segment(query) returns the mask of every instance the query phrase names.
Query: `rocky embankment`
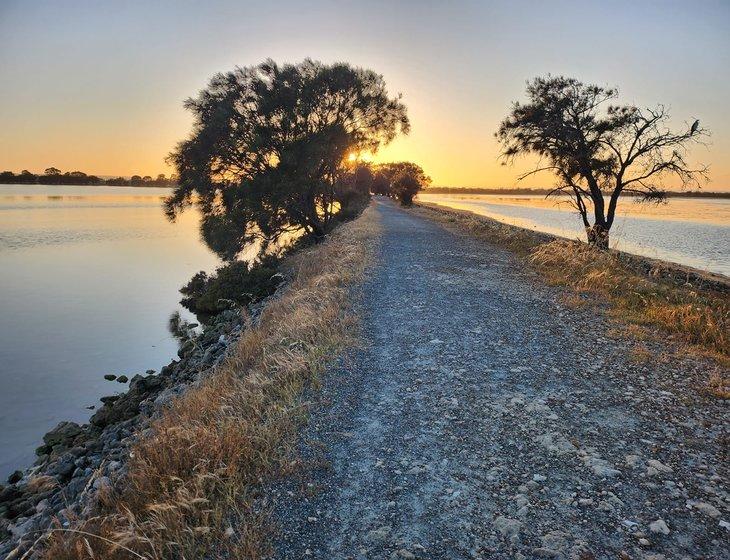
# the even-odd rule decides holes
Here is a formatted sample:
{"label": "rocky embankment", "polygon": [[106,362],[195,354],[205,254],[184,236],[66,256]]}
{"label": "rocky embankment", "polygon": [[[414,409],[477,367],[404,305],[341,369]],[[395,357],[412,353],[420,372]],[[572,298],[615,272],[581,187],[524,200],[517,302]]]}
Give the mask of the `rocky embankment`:
{"label": "rocky embankment", "polygon": [[[124,476],[130,447],[171,399],[209,374],[223,359],[229,346],[236,341],[246,324],[239,309],[220,313],[202,332],[184,341],[178,353],[179,360],[174,360],[157,374],[151,369],[144,375],[136,375],[131,379],[126,393],[101,398],[103,405],[93,414],[88,424],[80,425],[73,422],[62,422],[43,437],[43,445],[36,450],[38,457],[34,465],[23,472],[17,471],[11,475],[6,484],[0,484],[0,557],[19,558],[49,529],[68,527],[72,519],[87,515],[94,510],[99,493],[111,488]],[[249,310],[255,318],[260,310],[260,305]]]}

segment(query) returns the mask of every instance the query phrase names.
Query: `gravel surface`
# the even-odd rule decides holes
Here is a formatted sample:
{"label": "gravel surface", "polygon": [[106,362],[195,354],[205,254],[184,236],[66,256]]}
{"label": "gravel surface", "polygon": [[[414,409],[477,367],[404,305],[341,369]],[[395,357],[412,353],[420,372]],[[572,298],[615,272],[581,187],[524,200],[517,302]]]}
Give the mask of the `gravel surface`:
{"label": "gravel surface", "polygon": [[593,559],[730,558],[730,495],[728,491],[728,402],[704,396],[698,388],[714,365],[700,359],[663,352],[658,341],[643,342],[655,356],[644,362],[631,353],[637,342],[623,337],[603,318],[562,304],[559,290],[542,285],[507,251],[456,234],[383,201],[376,202],[383,226],[378,262],[364,288],[361,306],[365,345],[326,376],[301,443],[307,469],[273,489],[273,507],[280,531],[274,558],[370,559],[553,558]]}

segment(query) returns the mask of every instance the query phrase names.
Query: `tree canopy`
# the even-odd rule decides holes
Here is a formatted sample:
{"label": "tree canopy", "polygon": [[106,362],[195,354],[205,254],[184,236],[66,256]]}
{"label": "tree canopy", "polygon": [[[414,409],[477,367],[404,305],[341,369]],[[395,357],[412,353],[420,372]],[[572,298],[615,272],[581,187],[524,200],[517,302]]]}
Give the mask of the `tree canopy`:
{"label": "tree canopy", "polygon": [[349,155],[374,151],[410,129],[406,109],[398,96],[389,96],[382,75],[343,63],[327,65],[307,59],[299,64],[279,65],[272,61],[215,75],[198,97],[186,100],[185,107],[195,116],[191,137],[179,144],[169,159],[179,175],[179,185],[166,202],[166,212],[171,219],[191,204],[196,204],[202,212],[201,230],[204,240],[222,257],[230,259],[255,240],[268,244],[288,232],[299,230],[316,237],[324,236],[343,209],[344,193],[351,192],[353,165],[348,163]]}
{"label": "tree canopy", "polygon": [[551,171],[559,181],[550,194],[569,194],[585,226],[589,242],[604,248],[608,247],[609,231],[614,221],[618,200],[623,195],[638,196],[645,200],[661,201],[666,196],[662,181],[672,175],[682,187],[697,186],[706,177],[707,167],[692,167],[685,158],[690,145],[701,141],[708,133],[696,121],[675,132],[668,127],[669,115],[664,106],[642,109],[632,105],[616,105],[611,102],[619,96],[616,89],[584,84],[574,78],[546,76],[533,79],[527,86],[528,104],[514,103],[511,112],[501,124],[495,136],[503,145],[503,156],[508,160],[523,154],[537,154],[541,159],[537,168],[523,175],[520,179],[542,171]]}
{"label": "tree canopy", "polygon": [[411,162],[394,162],[379,164],[374,167],[374,173],[372,192],[398,199],[403,206],[410,206],[417,193],[428,185],[431,181],[420,166]]}

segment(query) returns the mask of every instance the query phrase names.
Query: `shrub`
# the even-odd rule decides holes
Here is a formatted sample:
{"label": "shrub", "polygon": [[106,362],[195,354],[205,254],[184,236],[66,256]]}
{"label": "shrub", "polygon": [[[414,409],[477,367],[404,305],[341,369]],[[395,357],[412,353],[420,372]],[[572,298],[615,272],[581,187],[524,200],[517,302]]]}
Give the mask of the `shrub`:
{"label": "shrub", "polygon": [[273,257],[265,257],[262,261],[252,264],[246,261],[234,261],[218,268],[214,274],[208,275],[203,270],[194,275],[188,283],[179,290],[185,296],[181,301],[182,305],[194,313],[199,314],[215,314],[235,306],[243,306],[271,295],[281,283],[282,278],[277,272],[277,259]]}

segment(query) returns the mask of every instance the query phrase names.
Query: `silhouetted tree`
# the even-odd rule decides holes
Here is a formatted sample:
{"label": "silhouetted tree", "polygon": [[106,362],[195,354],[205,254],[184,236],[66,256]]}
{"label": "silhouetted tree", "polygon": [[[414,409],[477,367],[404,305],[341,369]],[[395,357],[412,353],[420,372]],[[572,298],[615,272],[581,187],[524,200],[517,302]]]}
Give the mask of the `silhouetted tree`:
{"label": "silhouetted tree", "polygon": [[375,194],[383,194],[397,199],[405,206],[410,206],[416,194],[431,182],[430,177],[426,175],[420,166],[411,162],[395,162],[379,164],[375,168],[374,189]]}
{"label": "silhouetted tree", "polygon": [[[45,169],[43,175],[36,175],[25,169],[17,175],[10,171],[0,172],[0,184],[7,184],[18,183],[27,184],[38,183],[52,185],[99,185],[128,186],[132,182],[123,177],[111,178],[106,180],[94,175],[89,175],[80,171],[62,172],[53,166]],[[174,184],[175,178],[166,179],[164,174],[159,174],[156,180],[149,176],[142,177],[138,175],[133,176],[135,186],[168,186]]]}
{"label": "silhouetted tree", "polygon": [[340,63],[328,65],[309,60],[295,65],[278,65],[270,60],[257,66],[242,68],[214,76],[205,90],[184,105],[194,114],[195,123],[191,138],[180,143],[169,159],[177,171],[179,186],[165,204],[170,220],[195,201],[202,213],[201,229],[204,239],[220,254],[228,259],[257,238],[268,244],[287,232],[299,230],[318,238],[328,231],[341,207],[337,198],[343,176],[349,172],[346,162],[348,154],[376,150],[393,139],[398,132],[408,132],[409,126],[405,107],[398,97],[389,97],[382,77],[371,71]]}
{"label": "silhouetted tree", "polygon": [[20,174],[15,176],[15,182],[22,184],[32,184],[36,182],[37,176],[27,170],[22,170]]}
{"label": "silhouetted tree", "polygon": [[[706,167],[692,168],[685,160],[687,148],[707,134],[697,121],[676,133],[668,128],[669,115],[663,105],[653,109],[641,109],[635,106],[610,104],[619,95],[616,89],[584,84],[573,78],[547,76],[534,79],[527,86],[528,104],[515,103],[509,115],[501,124],[495,136],[502,144],[504,157],[508,160],[522,154],[537,154],[543,162],[534,170],[522,175],[520,179],[542,171],[554,172],[559,182],[550,194],[568,194],[580,215],[590,243],[601,248],[608,248],[609,232],[614,221],[618,200],[623,194],[641,197],[645,200],[662,201],[665,195],[661,179],[673,175],[684,189],[706,177]],[[588,216],[592,206],[593,224]]]}
{"label": "silhouetted tree", "polygon": [[396,176],[393,182],[393,189],[396,197],[403,206],[411,206],[414,198],[419,191],[423,188],[423,186],[414,175],[404,172],[402,172]]}

